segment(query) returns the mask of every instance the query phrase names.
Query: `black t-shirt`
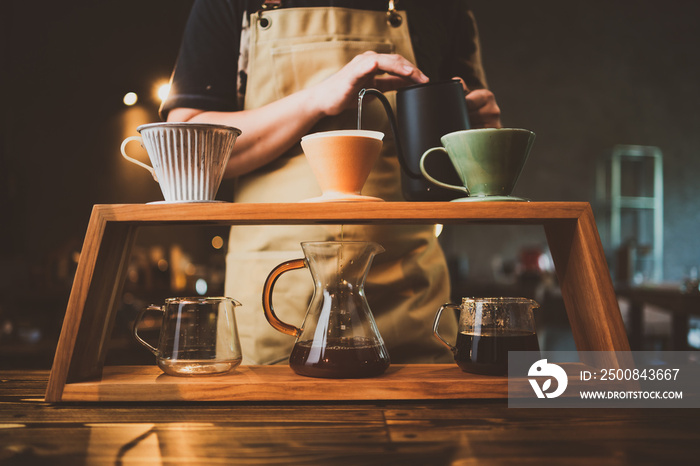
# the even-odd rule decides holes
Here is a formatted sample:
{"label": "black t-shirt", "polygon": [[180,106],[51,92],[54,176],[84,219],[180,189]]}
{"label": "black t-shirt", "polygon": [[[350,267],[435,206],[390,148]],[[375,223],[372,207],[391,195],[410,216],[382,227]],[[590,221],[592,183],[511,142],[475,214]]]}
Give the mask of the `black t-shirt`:
{"label": "black t-shirt", "polygon": [[[177,62],[173,72],[171,92],[161,109],[161,116],[166,119],[168,110],[179,107],[194,108],[211,111],[240,111],[237,93],[238,63],[242,25],[245,14],[253,13],[261,8],[262,0],[197,0],[193,5],[185,30]],[[406,11],[411,39],[418,67],[432,80],[448,79],[457,76],[462,77],[471,89],[482,88],[486,86],[481,74],[477,48],[477,32],[466,0],[403,0],[396,2],[397,9]],[[375,0],[285,0],[282,7],[321,7],[326,6],[386,11],[388,2]]]}

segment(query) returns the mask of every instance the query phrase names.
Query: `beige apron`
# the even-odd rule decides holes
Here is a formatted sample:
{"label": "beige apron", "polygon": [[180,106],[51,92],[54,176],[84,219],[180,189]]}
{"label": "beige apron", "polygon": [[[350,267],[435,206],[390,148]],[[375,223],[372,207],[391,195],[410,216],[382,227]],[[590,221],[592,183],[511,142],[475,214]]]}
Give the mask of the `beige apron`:
{"label": "beige apron", "polygon": [[[368,50],[384,53],[398,53],[415,63],[405,12],[401,12],[404,20],[398,28],[388,25],[386,12],[327,7],[282,9],[262,12],[265,19],[261,24],[258,13],[251,15],[251,36],[245,109],[257,108],[319,82],[337,71],[358,54]],[[453,356],[432,335],[432,321],[439,306],[449,300],[449,280],[445,260],[431,225],[347,226],[342,228],[344,240],[376,241],[387,250],[375,258],[366,281],[366,296],[393,363],[450,362]],[[237,313],[238,327],[243,349],[244,364],[269,364],[287,361],[295,339],[274,330],[265,319],[261,304],[263,284],[270,271],[282,261],[303,257],[300,241],[340,240],[340,226],[233,226],[231,231],[227,261],[226,294],[240,301],[243,305]],[[322,194],[298,143],[285,154],[262,168],[237,180],[234,201],[247,203],[294,202]],[[385,132],[383,151],[361,193],[390,201],[401,201],[400,170],[388,121],[379,101],[363,104],[363,128]],[[283,321],[301,326],[313,293],[313,284],[309,270],[300,270],[283,275],[274,286],[274,310]],[[311,132],[357,127],[357,110],[320,121]],[[445,316],[444,333],[456,335],[456,322]],[[395,95],[390,93],[386,96],[393,102]]]}

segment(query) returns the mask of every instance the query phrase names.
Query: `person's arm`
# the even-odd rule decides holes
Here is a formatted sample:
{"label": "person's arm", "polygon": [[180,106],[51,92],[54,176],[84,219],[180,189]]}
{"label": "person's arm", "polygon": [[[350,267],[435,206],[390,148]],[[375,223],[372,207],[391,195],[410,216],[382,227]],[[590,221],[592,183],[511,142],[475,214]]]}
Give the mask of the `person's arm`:
{"label": "person's arm", "polygon": [[235,145],[226,170],[226,176],[238,176],[259,168],[280,156],[290,147],[301,139],[321,118],[338,114],[344,110],[356,107],[359,91],[366,87],[373,87],[383,91],[393,90],[410,84],[427,82],[427,77],[406,59],[398,55],[367,52],[359,55],[335,74],[320,83],[257,109],[229,112],[207,111],[189,108],[174,108],[168,113],[167,121],[184,121],[223,124],[240,128],[242,133]]}
{"label": "person's arm", "polygon": [[457,78],[461,81],[466,94],[465,98],[469,114],[471,128],[501,128],[501,112],[493,92],[488,89],[485,74],[482,63],[480,38],[475,18],[465,1],[460,7],[460,13],[453,15],[458,21],[454,38],[458,55],[454,61]]}
{"label": "person's arm", "polygon": [[296,93],[258,109],[232,112],[219,112],[188,108],[175,108],[169,112],[167,120],[223,124],[241,129],[242,133],[236,142],[225,172],[226,176],[238,176],[252,171],[270,162],[278,157],[295,142],[299,140],[323,115],[319,108],[307,97],[311,93],[307,90]]}

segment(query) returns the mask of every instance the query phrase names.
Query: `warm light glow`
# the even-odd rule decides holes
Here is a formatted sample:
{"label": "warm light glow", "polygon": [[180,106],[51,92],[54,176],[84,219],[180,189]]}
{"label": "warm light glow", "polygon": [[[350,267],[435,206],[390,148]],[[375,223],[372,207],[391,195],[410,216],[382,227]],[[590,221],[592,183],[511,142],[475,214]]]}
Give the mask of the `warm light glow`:
{"label": "warm light glow", "polygon": [[539,267],[541,271],[548,271],[546,272],[554,271],[554,265],[552,259],[549,255],[542,253],[538,258],[538,267]]}
{"label": "warm light glow", "polygon": [[126,93],[123,98],[123,103],[128,106],[131,106],[137,103],[138,99],[137,93],[131,92]]}
{"label": "warm light glow", "polygon": [[169,266],[168,262],[164,259],[160,259],[157,263],[157,266],[160,271],[167,271]]}
{"label": "warm light glow", "polygon": [[224,244],[223,238],[222,237],[217,235],[212,238],[211,243],[212,247],[217,250],[222,248]]}
{"label": "warm light glow", "polygon": [[164,101],[167,97],[169,93],[171,87],[169,83],[165,83],[158,86],[157,91],[158,98],[162,101]]}
{"label": "warm light glow", "polygon": [[196,292],[200,295],[205,295],[208,289],[208,287],[207,283],[205,279],[200,278],[196,280],[195,284],[195,288]]}

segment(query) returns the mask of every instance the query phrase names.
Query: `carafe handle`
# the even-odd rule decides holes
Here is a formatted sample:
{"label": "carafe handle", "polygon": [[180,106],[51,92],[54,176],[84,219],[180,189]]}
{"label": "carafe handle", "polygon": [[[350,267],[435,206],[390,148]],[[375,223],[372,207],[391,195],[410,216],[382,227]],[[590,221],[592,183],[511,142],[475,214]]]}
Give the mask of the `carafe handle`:
{"label": "carafe handle", "polygon": [[434,184],[441,187],[462,192],[464,192],[469,196],[469,191],[467,187],[454,185],[449,184],[438,180],[431,176],[427,171],[425,167],[425,160],[430,153],[437,151],[448,152],[442,147],[434,147],[424,152],[420,159],[420,169],[425,178]]}
{"label": "carafe handle", "polygon": [[447,308],[454,309],[460,312],[460,306],[453,304],[446,304],[441,306],[438,311],[435,318],[433,326],[434,335],[444,344],[451,350],[453,354],[457,352],[457,348],[444,339],[439,333],[438,329],[441,316],[443,310]]}
{"label": "carafe handle", "polygon": [[263,307],[266,318],[273,328],[285,334],[297,337],[301,336],[302,330],[299,328],[281,321],[275,314],[272,304],[272,295],[275,283],[282,274],[289,271],[308,267],[305,259],[295,259],[282,263],[273,269],[268,276],[264,285],[262,300]]}
{"label": "carafe handle", "polygon": [[142,319],[145,312],[150,310],[155,311],[165,312],[163,308],[158,306],[152,305],[146,308],[142,309],[138,314],[134,322],[132,330],[133,335],[138,343],[139,343],[151,351],[154,355],[158,356],[158,350],[140,337],[138,334],[138,327]]}
{"label": "carafe handle", "polygon": [[399,163],[403,172],[410,178],[415,179],[422,179],[422,175],[412,172],[407,161],[401,144],[397,121],[389,102],[382,92],[376,89],[368,88],[370,89],[362,89],[359,94],[359,98],[363,98],[367,94],[373,95],[379,99],[385,110],[389,120],[395,143]]}

